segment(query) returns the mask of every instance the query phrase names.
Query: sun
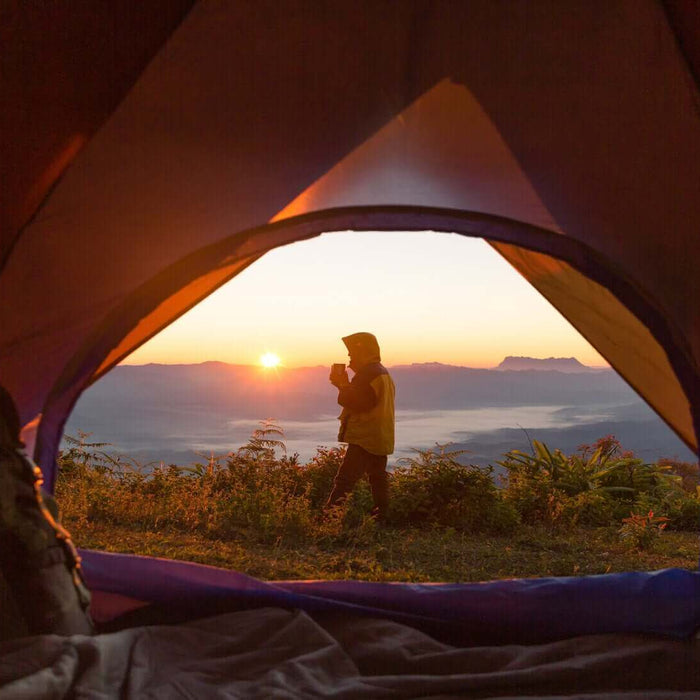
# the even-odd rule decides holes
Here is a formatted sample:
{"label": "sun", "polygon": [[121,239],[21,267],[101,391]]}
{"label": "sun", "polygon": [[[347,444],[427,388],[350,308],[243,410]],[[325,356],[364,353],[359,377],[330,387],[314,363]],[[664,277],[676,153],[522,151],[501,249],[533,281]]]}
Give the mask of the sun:
{"label": "sun", "polygon": [[260,357],[260,363],[263,367],[268,368],[272,368],[277,367],[280,363],[280,358],[275,354],[271,352],[267,352]]}

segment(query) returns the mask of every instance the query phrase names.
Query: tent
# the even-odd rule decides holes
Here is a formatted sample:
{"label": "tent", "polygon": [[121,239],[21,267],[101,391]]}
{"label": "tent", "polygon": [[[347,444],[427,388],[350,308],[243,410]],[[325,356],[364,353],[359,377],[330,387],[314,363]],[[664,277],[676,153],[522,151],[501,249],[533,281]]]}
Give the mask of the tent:
{"label": "tent", "polygon": [[[435,230],[482,237],[529,280],[595,347],[696,453],[700,432],[700,279],[696,265],[700,244],[700,6],[692,0],[597,0],[590,2],[547,0],[360,0],[353,2],[166,0],[34,4],[14,0],[2,7],[2,70],[0,232],[0,383],[12,394],[20,410],[25,438],[52,487],[57,449],[65,422],[80,393],[145,341],[272,248],[337,230]],[[86,557],[86,570],[96,589],[133,596],[147,561],[129,559],[129,566],[96,553]],[[358,584],[346,590],[318,584],[311,598],[363,605],[379,596]],[[187,569],[192,591],[211,594],[211,580]],[[647,603],[640,599],[629,608],[638,630]],[[628,581],[613,577],[606,584],[635,597]],[[180,570],[162,562],[157,571],[180,582]],[[163,593],[141,590],[141,599],[153,600]],[[686,606],[686,621],[699,622],[695,610]],[[672,585],[665,595],[688,602]],[[231,579],[223,588],[247,587]],[[683,585],[698,587],[694,573]]]}

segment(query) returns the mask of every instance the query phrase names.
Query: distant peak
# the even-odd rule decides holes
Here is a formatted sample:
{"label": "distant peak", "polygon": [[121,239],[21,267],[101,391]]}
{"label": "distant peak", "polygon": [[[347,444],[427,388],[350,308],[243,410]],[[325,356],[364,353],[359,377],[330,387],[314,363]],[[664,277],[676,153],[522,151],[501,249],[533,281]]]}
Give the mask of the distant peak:
{"label": "distant peak", "polygon": [[436,362],[424,362],[422,363],[416,363],[395,365],[389,366],[393,370],[399,369],[402,370],[416,370],[439,371],[458,370],[471,369],[466,367]]}
{"label": "distant peak", "polygon": [[537,370],[542,371],[557,371],[567,373],[578,373],[593,372],[598,371],[594,368],[584,365],[574,357],[562,358],[551,357],[547,358],[535,358],[523,356],[508,356],[494,369],[509,371]]}

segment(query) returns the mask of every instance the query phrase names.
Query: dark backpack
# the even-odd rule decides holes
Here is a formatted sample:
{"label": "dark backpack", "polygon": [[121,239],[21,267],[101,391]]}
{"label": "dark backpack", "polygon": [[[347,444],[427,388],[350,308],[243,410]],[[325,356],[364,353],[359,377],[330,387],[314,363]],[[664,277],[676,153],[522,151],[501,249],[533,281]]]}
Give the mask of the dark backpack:
{"label": "dark backpack", "polygon": [[8,393],[0,387],[0,640],[34,634],[92,634],[93,626],[88,611],[90,595],[82,576],[79,557],[67,531],[59,523],[58,512],[54,499],[42,491],[42,472],[25,454],[19,436],[19,421],[14,403]]}

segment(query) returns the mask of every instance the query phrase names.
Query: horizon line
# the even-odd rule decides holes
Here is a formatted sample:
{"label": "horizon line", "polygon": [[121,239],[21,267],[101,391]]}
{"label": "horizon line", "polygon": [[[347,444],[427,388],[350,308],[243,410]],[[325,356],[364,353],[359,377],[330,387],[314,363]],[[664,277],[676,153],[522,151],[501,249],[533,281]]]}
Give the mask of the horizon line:
{"label": "horizon line", "polygon": [[[271,368],[267,368],[257,363],[241,363],[212,359],[195,362],[178,362],[158,361],[135,363],[124,361],[116,366],[144,367],[151,366],[198,366],[206,364],[219,364],[237,367],[247,367],[270,371],[281,369],[305,369],[328,368],[332,364],[287,365],[283,363]],[[395,368],[430,365],[435,366],[452,367],[462,369],[493,370],[498,369],[504,358],[499,364],[487,366],[480,366],[464,365],[435,361],[430,361],[406,363],[399,363],[386,366],[390,368]],[[575,360],[585,368],[593,370],[600,370],[613,369],[609,364],[601,365],[587,365],[581,362],[574,357],[557,357],[537,358],[526,356],[505,356],[533,360]],[[528,371],[526,370],[511,370],[515,371]]]}

